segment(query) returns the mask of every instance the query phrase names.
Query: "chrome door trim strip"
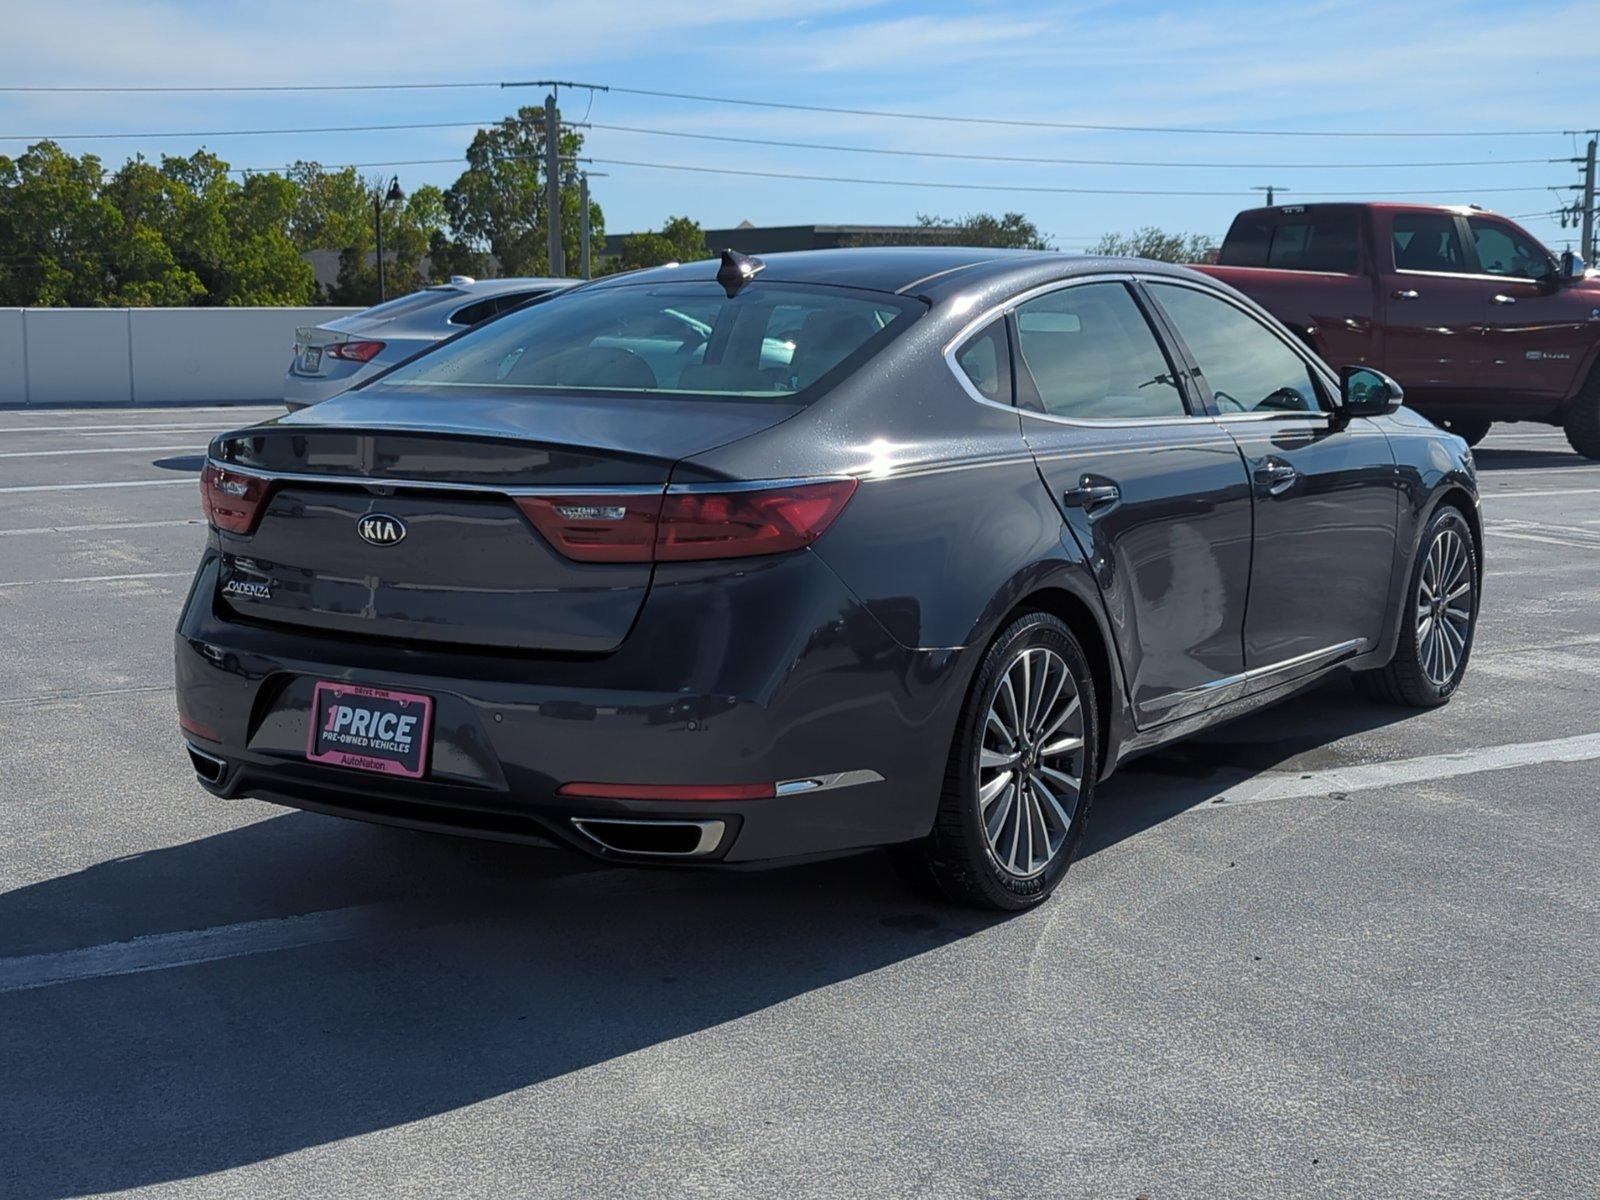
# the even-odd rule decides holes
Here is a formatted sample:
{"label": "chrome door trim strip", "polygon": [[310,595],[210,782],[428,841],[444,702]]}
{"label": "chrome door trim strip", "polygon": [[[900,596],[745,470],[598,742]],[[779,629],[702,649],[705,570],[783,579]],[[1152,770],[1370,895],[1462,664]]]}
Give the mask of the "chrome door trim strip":
{"label": "chrome door trim strip", "polygon": [[1274,663],[1254,668],[1160,697],[1155,703],[1164,708],[1238,686],[1257,682],[1275,675],[1291,672],[1304,668],[1308,671],[1353,656],[1367,646],[1368,638],[1355,638]]}

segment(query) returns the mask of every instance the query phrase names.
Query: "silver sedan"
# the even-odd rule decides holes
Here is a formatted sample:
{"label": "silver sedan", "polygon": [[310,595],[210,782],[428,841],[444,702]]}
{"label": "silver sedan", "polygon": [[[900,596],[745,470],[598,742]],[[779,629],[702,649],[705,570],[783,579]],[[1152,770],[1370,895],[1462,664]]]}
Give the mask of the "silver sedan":
{"label": "silver sedan", "polygon": [[479,281],[458,275],[447,284],[437,285],[317,326],[297,328],[293,356],[285,378],[284,400],[291,410],[312,405],[340,393],[407,358],[431,344],[517,305],[571,287],[578,281],[559,278],[505,278]]}

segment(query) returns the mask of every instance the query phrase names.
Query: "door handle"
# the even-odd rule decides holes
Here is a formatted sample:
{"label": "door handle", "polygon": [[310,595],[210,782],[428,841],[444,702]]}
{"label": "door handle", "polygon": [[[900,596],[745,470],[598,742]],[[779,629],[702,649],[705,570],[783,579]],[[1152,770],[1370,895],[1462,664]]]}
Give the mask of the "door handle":
{"label": "door handle", "polygon": [[1517,302],[1515,298],[1511,296],[1503,294],[1497,294],[1492,297],[1492,302],[1501,305],[1513,305]]}
{"label": "door handle", "polygon": [[1120,488],[1113,482],[1086,474],[1082,476],[1078,486],[1064,491],[1062,499],[1067,506],[1081,508],[1090,515],[1096,510],[1117,502],[1121,499]]}
{"label": "door handle", "polygon": [[1268,459],[1257,465],[1254,471],[1254,476],[1257,486],[1268,495],[1279,495],[1291,487],[1298,477],[1298,471],[1289,463],[1276,459]]}
{"label": "door handle", "polygon": [[1419,293],[1414,289],[1398,289],[1390,292],[1390,298],[1398,300],[1414,300],[1419,298]]}

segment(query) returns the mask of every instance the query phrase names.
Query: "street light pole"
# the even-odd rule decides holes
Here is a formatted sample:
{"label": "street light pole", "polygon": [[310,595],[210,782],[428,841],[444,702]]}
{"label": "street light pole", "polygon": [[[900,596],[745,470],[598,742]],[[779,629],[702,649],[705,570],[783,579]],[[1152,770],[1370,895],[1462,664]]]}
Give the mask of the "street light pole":
{"label": "street light pole", "polygon": [[376,264],[378,291],[378,302],[382,303],[386,299],[385,272],[382,233],[382,216],[383,206],[387,203],[404,199],[404,194],[398,182],[398,177],[393,175],[386,193],[381,189],[374,192],[373,200],[374,206],[375,236],[377,257]]}

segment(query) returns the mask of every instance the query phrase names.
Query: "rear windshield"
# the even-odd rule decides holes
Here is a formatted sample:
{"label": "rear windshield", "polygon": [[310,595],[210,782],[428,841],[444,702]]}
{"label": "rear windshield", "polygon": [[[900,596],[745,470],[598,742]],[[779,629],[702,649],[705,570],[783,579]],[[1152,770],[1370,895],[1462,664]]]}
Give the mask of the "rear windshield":
{"label": "rear windshield", "polygon": [[624,285],[570,293],[506,315],[462,335],[383,377],[384,386],[496,388],[533,393],[572,390],[705,396],[787,397],[849,374],[925,309],[920,302],[881,293],[755,280],[729,298],[717,282]]}
{"label": "rear windshield", "polygon": [[1358,270],[1356,214],[1352,213],[1337,214],[1279,214],[1243,215],[1236,219],[1223,244],[1217,261],[1222,265],[1355,274]]}
{"label": "rear windshield", "polygon": [[365,310],[359,314],[362,318],[373,318],[394,319],[438,302],[444,297],[460,293],[460,289],[437,287],[429,288],[394,299]]}

